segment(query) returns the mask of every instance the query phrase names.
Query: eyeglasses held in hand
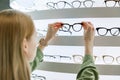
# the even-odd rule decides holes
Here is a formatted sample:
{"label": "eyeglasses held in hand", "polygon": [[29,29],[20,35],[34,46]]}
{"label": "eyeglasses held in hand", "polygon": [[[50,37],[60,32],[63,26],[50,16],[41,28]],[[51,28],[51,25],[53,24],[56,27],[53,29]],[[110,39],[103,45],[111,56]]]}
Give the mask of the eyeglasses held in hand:
{"label": "eyeglasses held in hand", "polygon": [[36,74],[32,74],[31,77],[32,79],[30,80],[46,80],[46,77],[44,76],[40,76]]}
{"label": "eyeglasses held in hand", "polygon": [[[46,3],[47,6],[54,9],[62,9],[67,7],[68,6],[72,8],[79,8],[81,6],[82,2],[82,1],[76,0],[72,1],[74,2],[69,3],[65,1],[61,1],[54,3],[55,2],[50,2]],[[93,7],[93,5],[94,1],[90,0],[87,0],[83,1],[83,5],[86,7]]]}
{"label": "eyeglasses held in hand", "polygon": [[108,29],[104,27],[99,27],[97,28],[96,28],[98,35],[103,36],[105,36],[108,32],[109,31],[111,32],[109,33],[113,36],[118,36],[120,33],[120,28],[119,27],[115,27]]}
{"label": "eyeglasses held in hand", "polygon": [[62,25],[63,25],[62,29],[61,27],[59,31],[68,32],[70,32],[72,35],[72,32],[70,30],[72,27],[73,31],[78,32],[82,29],[82,23],[75,23],[71,25],[67,23],[63,23]]}
{"label": "eyeglasses held in hand", "polygon": [[119,56],[115,58],[112,56],[108,55],[104,55],[102,56],[103,58],[104,63],[108,64],[112,64],[116,58],[117,63],[120,64],[120,56]]}
{"label": "eyeglasses held in hand", "polygon": [[107,8],[108,7],[115,7],[118,2],[119,7],[120,5],[120,0],[104,0],[104,2]]}

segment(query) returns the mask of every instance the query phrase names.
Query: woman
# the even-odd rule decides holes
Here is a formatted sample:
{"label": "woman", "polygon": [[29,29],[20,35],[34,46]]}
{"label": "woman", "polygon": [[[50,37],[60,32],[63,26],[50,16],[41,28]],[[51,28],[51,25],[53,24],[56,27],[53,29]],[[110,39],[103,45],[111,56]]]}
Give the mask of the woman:
{"label": "woman", "polygon": [[[57,23],[49,24],[48,31],[46,37],[41,39],[40,42],[39,46],[37,48],[36,33],[35,28],[32,20],[29,16],[21,12],[14,10],[10,9],[8,10],[4,10],[0,12],[0,80],[30,80],[30,67],[29,63],[31,62],[31,67],[33,71],[37,65],[42,59],[43,56],[42,51],[48,43],[55,35],[59,28],[62,27],[62,23],[58,22]],[[77,77],[78,80],[97,80],[98,76],[96,69],[96,68],[93,63],[94,63],[92,57],[93,42],[94,38],[94,29],[92,24],[88,22],[83,22],[83,26],[85,30],[85,54],[86,54],[83,62],[83,66],[81,66],[81,69]],[[92,73],[91,75],[86,74],[89,72]],[[85,78],[86,76],[87,75],[87,78]],[[93,65],[88,65],[91,64]]]}
{"label": "woman", "polygon": [[[37,33],[36,33],[34,25],[32,19],[27,15],[21,12],[15,10],[9,9],[7,10],[0,11],[0,80],[30,80],[30,67],[29,63],[31,62],[32,69],[36,69],[35,68],[41,59],[43,55],[42,54],[41,50],[43,50],[46,45],[47,42],[52,38],[59,28],[61,24],[62,23],[58,23],[50,24],[49,27],[50,25],[48,32],[52,33],[47,35],[45,39],[41,39],[40,44],[42,41],[42,45],[41,43],[37,49],[37,47],[38,43],[36,37],[37,39]],[[37,56],[36,53],[36,49],[37,51]],[[53,32],[51,32],[52,30],[54,31]],[[54,28],[54,30],[53,30],[53,26]],[[36,59],[35,57],[36,55]]]}

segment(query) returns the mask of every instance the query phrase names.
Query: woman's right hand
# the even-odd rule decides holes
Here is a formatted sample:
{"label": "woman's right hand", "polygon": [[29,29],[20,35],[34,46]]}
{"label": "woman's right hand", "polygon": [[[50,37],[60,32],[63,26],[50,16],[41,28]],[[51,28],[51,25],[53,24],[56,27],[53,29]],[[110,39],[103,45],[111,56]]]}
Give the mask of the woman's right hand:
{"label": "woman's right hand", "polygon": [[85,49],[85,53],[88,54],[92,54],[93,53],[93,49],[94,39],[94,30],[95,32],[93,24],[90,22],[82,22],[82,26],[84,29],[84,35]]}

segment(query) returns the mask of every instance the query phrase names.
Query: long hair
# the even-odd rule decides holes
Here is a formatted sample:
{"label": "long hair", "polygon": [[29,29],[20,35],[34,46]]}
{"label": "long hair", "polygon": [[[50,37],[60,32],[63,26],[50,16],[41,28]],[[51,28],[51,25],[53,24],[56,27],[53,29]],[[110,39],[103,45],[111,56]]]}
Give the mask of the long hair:
{"label": "long hair", "polygon": [[4,10],[0,12],[0,80],[30,80],[30,72],[29,63],[23,53],[22,45],[23,43],[24,38],[27,38],[25,39],[30,40],[31,37],[34,31],[34,25],[32,19],[27,15],[21,12],[15,10],[9,9],[5,10]]}

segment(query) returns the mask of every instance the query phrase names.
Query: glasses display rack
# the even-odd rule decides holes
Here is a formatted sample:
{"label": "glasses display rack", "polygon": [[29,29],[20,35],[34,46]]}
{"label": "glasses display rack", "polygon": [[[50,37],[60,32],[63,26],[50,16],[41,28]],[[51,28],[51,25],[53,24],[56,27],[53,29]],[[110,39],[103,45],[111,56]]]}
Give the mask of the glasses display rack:
{"label": "glasses display rack", "polygon": [[[27,14],[31,15],[34,20],[38,20],[53,19],[63,19],[68,18],[66,19],[73,18],[119,18],[120,16],[120,10],[119,10],[120,8],[116,7],[110,7],[112,8],[106,7],[98,7],[94,8],[79,8],[63,9],[47,10],[35,11],[27,13]],[[43,62],[38,68],[38,69],[43,70],[51,71],[56,72],[73,73],[77,73],[79,70],[79,68],[80,64],[66,63],[49,62]],[[72,46],[82,46],[84,45],[83,36],[58,36],[49,44],[52,45],[60,45],[65,46],[63,45]],[[95,46],[112,46],[119,47],[120,45],[120,41],[119,43],[120,39],[119,36],[95,36]],[[119,69],[120,65],[97,65],[98,70],[99,68],[100,75],[120,75],[120,71]],[[74,42],[75,43],[70,43],[70,42]]]}

